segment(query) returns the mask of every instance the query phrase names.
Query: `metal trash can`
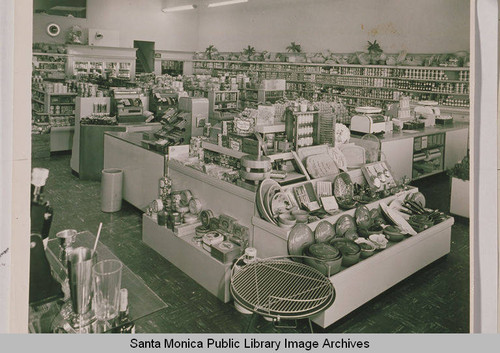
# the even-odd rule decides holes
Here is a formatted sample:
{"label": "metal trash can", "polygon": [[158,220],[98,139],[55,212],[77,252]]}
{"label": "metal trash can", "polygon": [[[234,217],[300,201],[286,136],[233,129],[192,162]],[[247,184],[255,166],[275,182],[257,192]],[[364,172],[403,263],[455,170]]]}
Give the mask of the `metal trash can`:
{"label": "metal trash can", "polygon": [[121,210],[122,200],[123,174],[123,170],[114,168],[108,169],[102,169],[101,188],[101,210],[104,212],[115,212]]}

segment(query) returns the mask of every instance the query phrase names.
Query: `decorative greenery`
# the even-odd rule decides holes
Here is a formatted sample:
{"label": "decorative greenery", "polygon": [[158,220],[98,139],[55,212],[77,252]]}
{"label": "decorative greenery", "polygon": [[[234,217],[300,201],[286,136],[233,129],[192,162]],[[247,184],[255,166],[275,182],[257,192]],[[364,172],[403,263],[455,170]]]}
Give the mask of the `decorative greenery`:
{"label": "decorative greenery", "polygon": [[255,54],[256,52],[255,48],[249,45],[248,46],[248,47],[243,50],[243,54],[249,56],[249,57]]}
{"label": "decorative greenery", "polygon": [[297,53],[301,53],[302,52],[301,45],[299,44],[294,43],[296,42],[291,42],[291,44],[286,48],[287,52]]}
{"label": "decorative greenery", "polygon": [[218,51],[215,47],[214,45],[210,45],[206,48],[205,53],[205,54],[208,59],[212,59],[213,55],[214,57]]}
{"label": "decorative greenery", "polygon": [[379,55],[379,54],[383,53],[383,51],[380,46],[378,42],[377,44],[377,40],[375,40],[372,42],[368,41],[368,50],[369,54]]}
{"label": "decorative greenery", "polygon": [[77,25],[73,25],[68,32],[67,38],[67,42],[70,44],[82,44],[82,39],[83,33],[82,28]]}
{"label": "decorative greenery", "polygon": [[455,165],[452,169],[448,170],[448,175],[465,181],[469,180],[470,175],[469,160],[469,151],[468,151],[466,156],[462,159],[462,161],[456,164]]}

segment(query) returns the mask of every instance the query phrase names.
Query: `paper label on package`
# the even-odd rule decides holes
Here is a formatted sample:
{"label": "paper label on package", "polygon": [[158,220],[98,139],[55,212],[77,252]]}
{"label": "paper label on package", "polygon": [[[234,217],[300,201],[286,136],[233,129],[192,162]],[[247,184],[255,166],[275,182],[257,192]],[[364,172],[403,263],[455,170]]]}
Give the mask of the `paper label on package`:
{"label": "paper label on package", "polygon": [[339,209],[339,208],[338,204],[335,198],[335,196],[329,196],[325,197],[320,197],[324,210],[328,212],[334,211]]}
{"label": "paper label on package", "polygon": [[275,107],[271,106],[259,105],[258,108],[258,112],[257,125],[272,125],[274,122],[275,111]]}

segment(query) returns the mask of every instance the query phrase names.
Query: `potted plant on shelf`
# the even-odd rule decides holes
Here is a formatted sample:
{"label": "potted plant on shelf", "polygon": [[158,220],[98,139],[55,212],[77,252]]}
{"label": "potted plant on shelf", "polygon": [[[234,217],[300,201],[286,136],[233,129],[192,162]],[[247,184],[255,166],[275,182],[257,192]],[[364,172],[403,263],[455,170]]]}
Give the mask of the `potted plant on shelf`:
{"label": "potted plant on shelf", "polygon": [[254,56],[256,52],[255,48],[249,45],[248,44],[247,48],[243,49],[242,56],[243,59],[247,59],[244,61],[248,61],[253,60],[253,56]]}
{"label": "potted plant on shelf", "polygon": [[370,57],[371,63],[372,64],[385,64],[385,61],[387,58],[382,49],[376,39],[372,42],[368,41],[368,53]]}
{"label": "potted plant on shelf", "polygon": [[83,34],[83,32],[80,26],[76,25],[73,25],[68,32],[67,41],[68,44],[83,44],[82,40]]}
{"label": "potted plant on shelf", "polygon": [[217,55],[218,55],[218,51],[215,47],[214,45],[209,45],[205,50],[205,55],[206,59],[212,60],[216,59]]}
{"label": "potted plant on shelf", "polygon": [[302,50],[301,45],[294,42],[291,42],[291,43],[286,49],[288,53],[292,53],[288,55],[287,56],[289,62],[297,62],[300,57],[300,53],[302,53]]}
{"label": "potted plant on shelf", "polygon": [[469,179],[470,175],[469,162],[469,150],[467,155],[451,169],[448,172],[451,178],[451,188],[450,209],[450,213],[469,218]]}

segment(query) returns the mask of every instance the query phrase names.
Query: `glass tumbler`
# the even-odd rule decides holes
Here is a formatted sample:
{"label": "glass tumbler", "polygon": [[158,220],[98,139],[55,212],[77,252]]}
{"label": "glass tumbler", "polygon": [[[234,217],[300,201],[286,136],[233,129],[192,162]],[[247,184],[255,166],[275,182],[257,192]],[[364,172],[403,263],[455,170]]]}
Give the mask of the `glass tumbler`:
{"label": "glass tumbler", "polygon": [[109,321],[114,319],[118,315],[121,284],[121,280],[123,264],[118,260],[111,259],[109,260],[104,260],[97,263],[92,267],[92,271],[94,287],[94,310],[97,320],[104,321]]}

